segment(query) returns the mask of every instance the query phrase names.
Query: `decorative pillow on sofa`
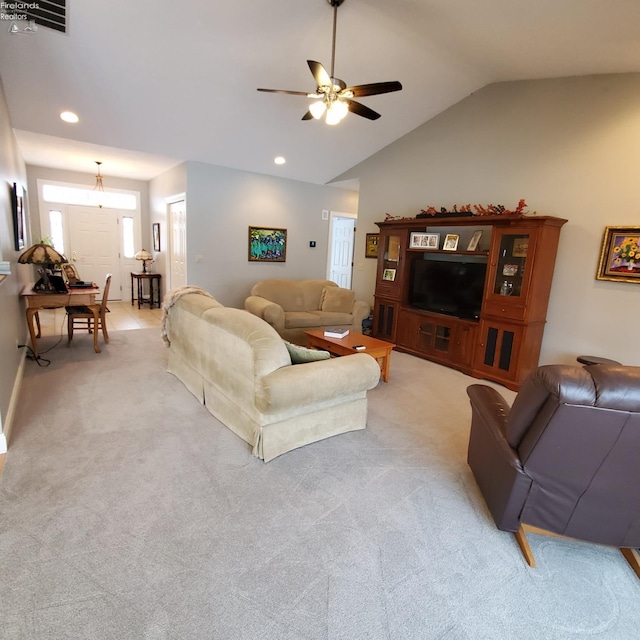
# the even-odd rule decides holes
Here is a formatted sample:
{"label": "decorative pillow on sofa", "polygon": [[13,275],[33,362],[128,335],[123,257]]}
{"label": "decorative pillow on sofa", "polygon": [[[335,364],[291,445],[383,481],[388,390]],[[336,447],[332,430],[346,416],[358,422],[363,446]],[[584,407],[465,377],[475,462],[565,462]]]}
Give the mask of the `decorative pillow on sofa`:
{"label": "decorative pillow on sofa", "polygon": [[293,365],[298,364],[328,359],[330,358],[330,353],[327,351],[310,349],[293,344],[285,340],[284,342],[289,352],[291,359]]}
{"label": "decorative pillow on sofa", "polygon": [[354,292],[348,289],[336,287],[324,287],[320,302],[320,310],[329,312],[348,313],[352,312],[354,301]]}

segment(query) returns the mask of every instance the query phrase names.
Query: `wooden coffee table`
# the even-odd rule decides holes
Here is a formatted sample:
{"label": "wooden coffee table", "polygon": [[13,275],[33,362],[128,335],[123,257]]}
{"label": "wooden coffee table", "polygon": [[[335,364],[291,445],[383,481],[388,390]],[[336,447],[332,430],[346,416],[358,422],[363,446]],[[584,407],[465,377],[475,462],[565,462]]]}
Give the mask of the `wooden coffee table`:
{"label": "wooden coffee table", "polygon": [[[351,332],[346,336],[342,338],[325,337],[323,328],[304,331],[307,336],[307,346],[310,348],[316,348],[325,350],[337,356],[351,355],[355,353],[365,353],[376,359],[380,367],[382,377],[384,382],[388,382],[390,355],[395,344],[367,336],[362,334]],[[366,349],[357,351],[354,347],[358,345],[363,345]]]}

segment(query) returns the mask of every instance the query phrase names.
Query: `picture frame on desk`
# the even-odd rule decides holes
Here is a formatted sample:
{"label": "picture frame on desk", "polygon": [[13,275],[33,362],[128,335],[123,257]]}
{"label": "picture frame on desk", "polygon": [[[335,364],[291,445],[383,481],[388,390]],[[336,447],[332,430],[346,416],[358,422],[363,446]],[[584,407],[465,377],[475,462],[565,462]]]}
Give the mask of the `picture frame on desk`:
{"label": "picture frame on desk", "polygon": [[65,263],[61,265],[61,269],[65,280],[70,284],[74,284],[80,280],[76,267],[70,263]]}
{"label": "picture frame on desk", "polygon": [[14,247],[17,252],[25,248],[26,241],[26,230],[24,206],[24,192],[23,188],[14,182],[11,191],[11,198],[13,219],[14,231]]}

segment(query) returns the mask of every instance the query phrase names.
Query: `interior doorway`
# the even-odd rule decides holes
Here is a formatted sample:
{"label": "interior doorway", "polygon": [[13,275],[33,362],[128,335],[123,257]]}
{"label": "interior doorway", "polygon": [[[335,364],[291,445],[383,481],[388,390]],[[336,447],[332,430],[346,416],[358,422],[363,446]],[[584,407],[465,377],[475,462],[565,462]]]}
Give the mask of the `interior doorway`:
{"label": "interior doorway", "polygon": [[354,248],[357,214],[331,212],[329,230],[329,252],[327,274],[327,278],[342,287],[347,289],[351,288],[352,281]]}
{"label": "interior doorway", "polygon": [[184,197],[168,202],[167,204],[170,234],[169,232],[169,285],[171,290],[187,284],[186,262],[187,251],[186,240],[186,201]]}

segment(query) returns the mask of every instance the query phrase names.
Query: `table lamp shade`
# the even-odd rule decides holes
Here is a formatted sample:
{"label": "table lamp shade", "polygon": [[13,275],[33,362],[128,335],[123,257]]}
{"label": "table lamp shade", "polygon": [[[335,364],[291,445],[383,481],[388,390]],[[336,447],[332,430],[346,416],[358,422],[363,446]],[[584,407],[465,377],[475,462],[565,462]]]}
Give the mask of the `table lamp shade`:
{"label": "table lamp shade", "polygon": [[50,245],[42,243],[36,243],[20,255],[17,262],[24,264],[30,264],[51,265],[62,264],[68,262],[67,258],[56,250]]}
{"label": "table lamp shade", "polygon": [[143,262],[143,272],[146,273],[146,265],[147,261],[153,261],[153,256],[149,252],[143,249],[135,254],[135,259]]}
{"label": "table lamp shade", "polygon": [[34,286],[34,291],[54,292],[55,290],[50,281],[49,276],[49,272],[56,266],[68,262],[67,258],[56,250],[50,245],[42,243],[36,243],[20,255],[18,262],[24,264],[32,264],[41,265],[42,267],[39,271],[41,278]]}

